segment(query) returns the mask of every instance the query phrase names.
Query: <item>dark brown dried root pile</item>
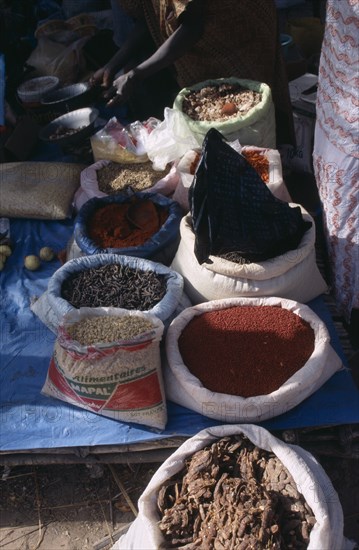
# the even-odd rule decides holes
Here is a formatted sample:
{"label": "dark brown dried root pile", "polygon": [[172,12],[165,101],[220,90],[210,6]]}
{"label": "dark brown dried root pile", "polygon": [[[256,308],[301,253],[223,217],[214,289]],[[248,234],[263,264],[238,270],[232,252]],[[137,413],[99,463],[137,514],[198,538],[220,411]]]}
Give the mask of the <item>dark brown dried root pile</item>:
{"label": "dark brown dried root pile", "polygon": [[158,497],[158,507],[162,520],[158,523],[166,542],[166,548],[193,549],[209,550],[290,549],[300,550],[308,547],[310,532],[315,522],[313,513],[298,490],[292,477],[283,465],[273,454],[260,449],[243,436],[232,436],[223,438],[195,453],[187,460],[183,470],[171,478],[161,487]]}

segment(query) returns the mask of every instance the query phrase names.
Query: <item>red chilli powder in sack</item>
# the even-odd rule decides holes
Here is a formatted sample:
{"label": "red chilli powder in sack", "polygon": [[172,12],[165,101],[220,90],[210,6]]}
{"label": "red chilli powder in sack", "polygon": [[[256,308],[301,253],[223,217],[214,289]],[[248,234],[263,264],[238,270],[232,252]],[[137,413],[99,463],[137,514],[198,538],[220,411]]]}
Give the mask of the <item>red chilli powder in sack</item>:
{"label": "red chilli powder in sack", "polygon": [[304,365],[314,350],[314,332],[309,323],[287,309],[274,306],[236,306],[229,308],[207,312],[193,318],[184,329],[178,341],[179,349],[184,363],[191,373],[198,378],[207,389],[215,392],[246,397],[268,394],[276,390],[297,371]]}
{"label": "red chilli powder in sack", "polygon": [[[137,207],[136,214],[140,222],[137,226],[131,223],[131,208],[135,203],[129,202],[109,204],[96,210],[86,225],[90,237],[96,244],[102,248],[121,248],[141,246],[156,233],[157,233],[168,218],[168,213],[167,209],[159,207],[150,201],[139,201],[136,205]],[[142,222],[141,224],[141,212],[143,210]]]}

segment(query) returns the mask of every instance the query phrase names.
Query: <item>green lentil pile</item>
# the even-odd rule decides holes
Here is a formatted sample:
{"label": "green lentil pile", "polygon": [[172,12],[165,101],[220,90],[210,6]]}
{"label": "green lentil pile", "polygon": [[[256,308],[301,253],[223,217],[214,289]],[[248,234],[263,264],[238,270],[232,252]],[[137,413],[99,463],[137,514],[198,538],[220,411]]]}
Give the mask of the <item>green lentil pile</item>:
{"label": "green lentil pile", "polygon": [[82,345],[88,346],[97,343],[109,343],[118,341],[131,339],[154,328],[153,324],[150,320],[137,316],[126,316],[122,317],[114,316],[101,316],[82,320],[69,326],[66,330],[71,337]]}

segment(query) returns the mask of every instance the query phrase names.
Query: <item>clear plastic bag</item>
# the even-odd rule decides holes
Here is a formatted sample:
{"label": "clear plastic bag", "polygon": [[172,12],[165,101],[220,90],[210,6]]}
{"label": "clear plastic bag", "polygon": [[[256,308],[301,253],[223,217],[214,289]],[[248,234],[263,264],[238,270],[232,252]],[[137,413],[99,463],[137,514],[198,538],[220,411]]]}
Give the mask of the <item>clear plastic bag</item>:
{"label": "clear plastic bag", "polygon": [[188,126],[183,115],[180,111],[168,108],[164,109],[164,119],[152,132],[149,136],[146,144],[148,157],[153,163],[154,169],[163,170],[169,162],[175,161],[179,159],[188,151],[198,147],[198,142]]}
{"label": "clear plastic bag", "polygon": [[104,128],[98,131],[91,139],[91,144],[95,162],[102,160],[110,160],[120,163],[148,162],[148,157],[146,152],[147,148],[147,143],[149,136],[159,124],[159,120],[153,117],[144,122],[136,121],[124,127],[114,116],[107,122]]}

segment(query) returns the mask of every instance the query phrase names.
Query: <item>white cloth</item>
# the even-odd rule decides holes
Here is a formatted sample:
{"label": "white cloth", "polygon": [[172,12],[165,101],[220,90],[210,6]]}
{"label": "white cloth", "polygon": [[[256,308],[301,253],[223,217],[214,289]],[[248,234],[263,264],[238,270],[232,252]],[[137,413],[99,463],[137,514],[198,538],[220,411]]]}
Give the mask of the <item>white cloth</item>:
{"label": "white cloth", "polygon": [[359,158],[359,55],[359,0],[327,0],[327,7],[325,31],[322,47],[319,72],[316,112],[317,116],[317,124],[323,131],[328,140],[344,153]]}
{"label": "white cloth", "polygon": [[319,193],[323,206],[323,222],[332,277],[331,278],[332,290],[339,310],[349,323],[351,310],[359,307],[359,229],[358,225],[359,213],[359,163],[357,158],[345,154],[329,142],[321,128],[317,125],[315,134],[314,167]]}
{"label": "white cloth", "polygon": [[322,48],[319,72],[317,100],[317,119],[315,133],[313,159],[315,175],[323,208],[323,220],[332,275],[333,292],[340,311],[349,322],[352,308],[359,308],[359,233],[358,221],[359,207],[359,54],[359,0],[328,0],[325,33]]}

